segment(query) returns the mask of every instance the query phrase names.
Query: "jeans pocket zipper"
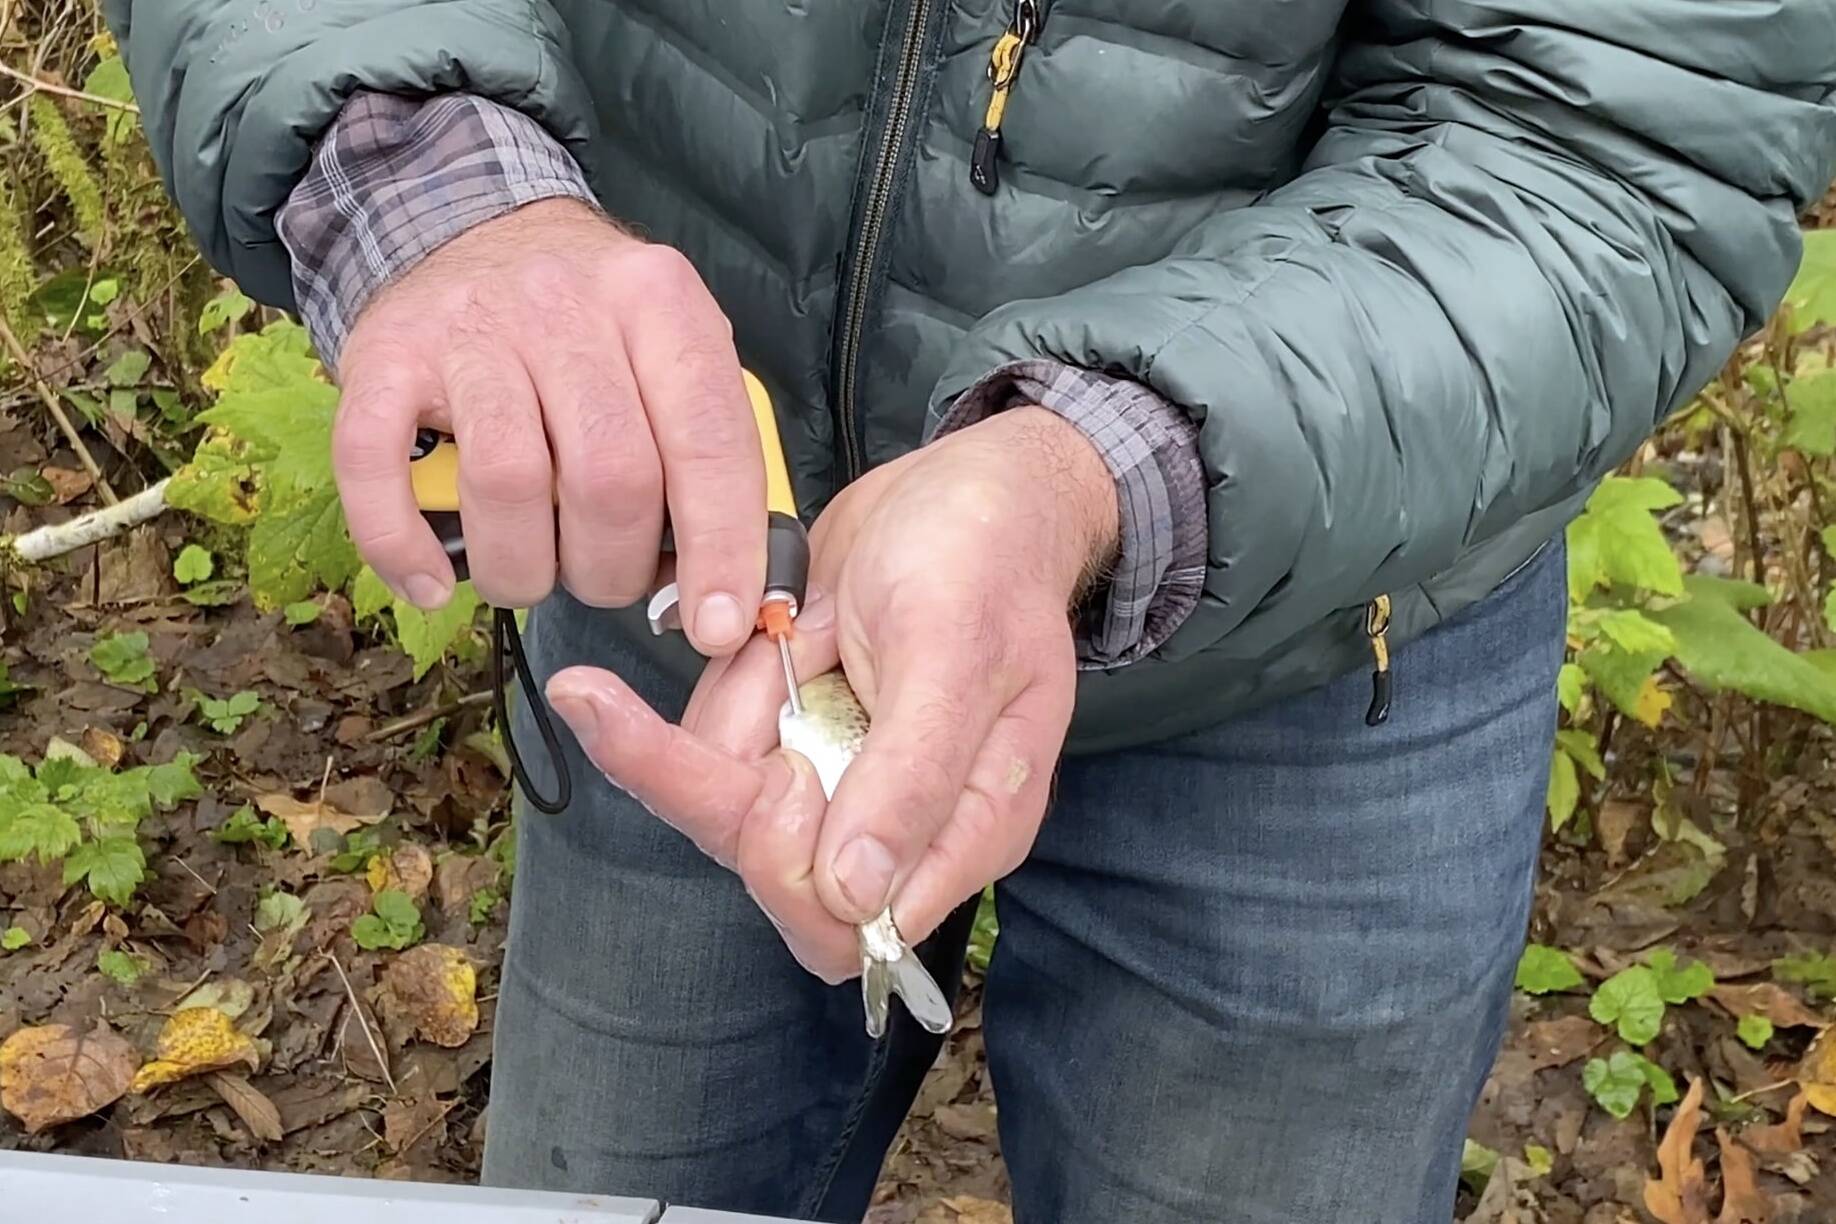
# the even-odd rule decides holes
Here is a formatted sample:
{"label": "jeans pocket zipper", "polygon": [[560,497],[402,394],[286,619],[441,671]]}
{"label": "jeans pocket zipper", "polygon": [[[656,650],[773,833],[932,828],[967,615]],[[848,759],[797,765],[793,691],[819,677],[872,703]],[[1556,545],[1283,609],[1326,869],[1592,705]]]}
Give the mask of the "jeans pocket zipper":
{"label": "jeans pocket zipper", "polygon": [[1044,19],[1042,0],[1014,0],[1013,14],[1008,26],[996,41],[991,51],[986,73],[992,88],[981,127],[974,140],[970,163],[970,182],[983,195],[993,195],[999,184],[998,161],[1003,144],[1002,127],[1009,96],[1018,78],[1026,49],[1037,41]]}

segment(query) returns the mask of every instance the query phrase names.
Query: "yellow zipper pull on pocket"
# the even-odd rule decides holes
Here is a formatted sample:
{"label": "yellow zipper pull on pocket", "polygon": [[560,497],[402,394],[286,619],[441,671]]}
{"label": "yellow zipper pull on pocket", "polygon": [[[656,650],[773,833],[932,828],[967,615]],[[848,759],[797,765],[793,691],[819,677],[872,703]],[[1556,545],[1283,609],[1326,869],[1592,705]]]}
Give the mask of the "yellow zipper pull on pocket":
{"label": "yellow zipper pull on pocket", "polygon": [[1040,25],[1040,10],[1037,0],[1017,0],[1011,24],[997,40],[991,51],[987,74],[993,86],[982,125],[976,136],[971,154],[970,179],[977,190],[986,195],[993,195],[999,184],[997,164],[1002,146],[1001,130],[1008,99],[1020,70],[1026,47],[1037,41]]}
{"label": "yellow zipper pull on pocket", "polygon": [[1390,595],[1379,595],[1367,604],[1365,631],[1374,655],[1374,669],[1372,673],[1372,699],[1365,716],[1365,724],[1375,727],[1387,721],[1390,713],[1392,690],[1391,661],[1387,635],[1391,619],[1392,606]]}

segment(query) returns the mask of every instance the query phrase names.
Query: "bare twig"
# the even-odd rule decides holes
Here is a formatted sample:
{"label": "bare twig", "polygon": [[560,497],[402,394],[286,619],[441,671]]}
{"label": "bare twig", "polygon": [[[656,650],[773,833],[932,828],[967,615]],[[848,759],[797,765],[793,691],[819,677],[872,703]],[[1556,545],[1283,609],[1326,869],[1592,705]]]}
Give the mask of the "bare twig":
{"label": "bare twig", "polygon": [[111,505],[120,501],[111,487],[51,388],[41,378],[31,357],[4,318],[0,318],[0,339],[11,357],[20,367],[94,482],[105,501]]}
{"label": "bare twig", "polygon": [[182,868],[202,885],[213,896],[218,895],[218,889],[207,881],[180,856],[174,856],[176,861]]}
{"label": "bare twig", "polygon": [[135,104],[105,97],[45,80],[0,62],[0,74],[15,79],[32,90],[80,100],[112,109],[120,110],[139,115],[141,109]]}
{"label": "bare twig", "polygon": [[400,1095],[389,1067],[388,1061],[375,1035],[372,1031],[353,986],[341,963],[333,953],[325,952],[325,956],[332,964],[343,984],[355,1015],[392,1095]]}
{"label": "bare twig", "polygon": [[167,508],[165,496],[168,480],[162,480],[123,501],[64,522],[40,527],[10,539],[0,537],[0,552],[9,553],[22,562],[34,563],[54,559],[113,536],[156,517]]}
{"label": "bare twig", "polygon": [[369,732],[364,738],[365,742],[380,742],[419,728],[464,709],[491,702],[493,694],[488,690],[467,694],[457,699],[438,706],[430,707],[390,722]]}

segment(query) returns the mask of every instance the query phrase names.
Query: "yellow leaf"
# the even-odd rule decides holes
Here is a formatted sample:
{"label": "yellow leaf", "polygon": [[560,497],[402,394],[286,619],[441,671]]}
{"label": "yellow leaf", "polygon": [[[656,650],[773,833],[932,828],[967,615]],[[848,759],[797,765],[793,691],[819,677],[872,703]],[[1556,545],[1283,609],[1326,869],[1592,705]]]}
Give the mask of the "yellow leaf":
{"label": "yellow leaf", "polygon": [[1800,1062],[1797,1077],[1804,1095],[1811,1106],[1828,1115],[1836,1116],[1836,1040],[1831,1039],[1830,1030],[1825,1029],[1808,1048]]}
{"label": "yellow leaf", "polygon": [[195,1007],[179,1010],[164,1025],[158,1039],[156,1059],[142,1067],[134,1079],[131,1090],[137,1093],[192,1076],[241,1064],[254,1072],[260,1065],[260,1053],[254,1041],[236,1028],[227,1014],[212,1007]]}
{"label": "yellow leaf", "polygon": [[449,1049],[463,1045],[473,1034],[479,1021],[475,969],[463,950],[449,945],[427,944],[409,950],[393,960],[382,976],[388,1006],[426,1040]]}
{"label": "yellow leaf", "polygon": [[29,1134],[85,1116],[111,1104],[127,1091],[138,1056],[130,1044],[104,1027],[84,1034],[63,1025],[22,1027],[0,1045],[0,1105],[21,1120]]}
{"label": "yellow leaf", "polygon": [[1656,728],[1673,703],[1673,695],[1658,683],[1657,675],[1653,674],[1645,679],[1637,695],[1634,712],[1635,719],[1649,728]]}

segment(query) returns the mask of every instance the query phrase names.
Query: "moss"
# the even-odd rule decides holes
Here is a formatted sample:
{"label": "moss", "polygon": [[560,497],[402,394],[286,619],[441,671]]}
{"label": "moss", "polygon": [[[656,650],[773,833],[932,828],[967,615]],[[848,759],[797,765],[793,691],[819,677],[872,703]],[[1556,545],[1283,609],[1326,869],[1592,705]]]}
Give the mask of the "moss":
{"label": "moss", "polygon": [[101,185],[62,113],[49,97],[41,93],[31,99],[31,140],[74,211],[78,230],[86,244],[93,247],[105,233],[107,218]]}

